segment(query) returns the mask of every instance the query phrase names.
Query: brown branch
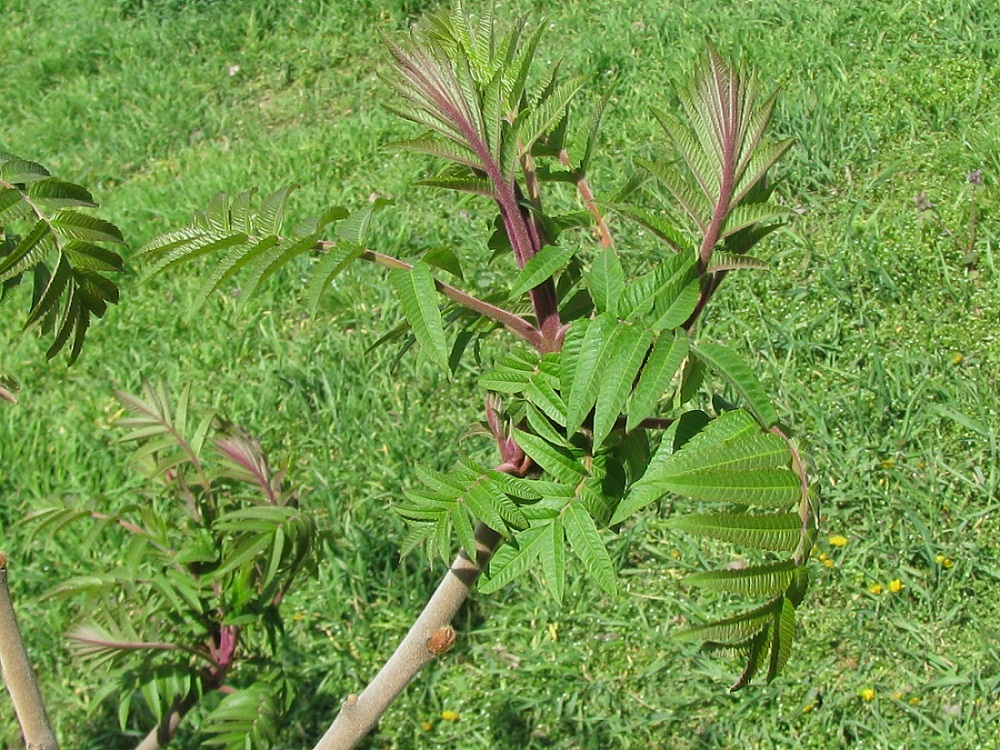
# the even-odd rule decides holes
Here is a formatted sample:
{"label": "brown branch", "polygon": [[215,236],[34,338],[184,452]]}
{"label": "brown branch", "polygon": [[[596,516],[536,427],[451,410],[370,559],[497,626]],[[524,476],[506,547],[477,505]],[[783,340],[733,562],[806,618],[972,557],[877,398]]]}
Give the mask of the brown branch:
{"label": "brown branch", "polygon": [[313,750],[348,750],[356,746],[375,725],[391,703],[413,679],[422,667],[432,661],[440,650],[439,644],[449,624],[471,591],[474,584],[501,540],[500,535],[480,522],[476,529],[477,561],[472,561],[464,552],[460,553],[393,655],[360,694],[348,696],[336,718]]}
{"label": "brown branch", "polygon": [[32,666],[29,660],[17,623],[7,583],[8,572],[6,554],[0,551],[0,670],[15,709],[28,750],[58,750],[58,743],[51,729]]}
{"label": "brown branch", "polygon": [[198,701],[200,696],[195,690],[188,694],[174,706],[167,717],[156,727],[136,746],[135,750],[158,750],[170,742],[176,733],[180,723],[184,717]]}

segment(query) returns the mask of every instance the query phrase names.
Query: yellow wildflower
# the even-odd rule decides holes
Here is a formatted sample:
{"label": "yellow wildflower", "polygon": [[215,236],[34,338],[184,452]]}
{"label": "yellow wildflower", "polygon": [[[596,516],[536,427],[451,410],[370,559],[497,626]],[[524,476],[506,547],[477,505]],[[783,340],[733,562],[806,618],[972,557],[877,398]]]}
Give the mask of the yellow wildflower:
{"label": "yellow wildflower", "polygon": [[423,732],[430,732],[433,728],[433,724],[429,721],[426,721],[421,724]]}
{"label": "yellow wildflower", "polygon": [[444,720],[454,722],[459,720],[459,714],[453,711],[449,710],[443,710],[441,713],[441,718]]}
{"label": "yellow wildflower", "polygon": [[908,703],[913,706],[915,706],[919,704],[921,700],[920,696],[915,695],[908,698]]}
{"label": "yellow wildflower", "polygon": [[956,353],[953,358],[952,362],[956,365],[961,364],[964,360],[964,355],[961,353]]}
{"label": "yellow wildflower", "polygon": [[894,593],[898,593],[904,588],[904,584],[902,583],[900,579],[894,579],[889,582],[888,587],[890,592]]}
{"label": "yellow wildflower", "polygon": [[812,703],[807,703],[802,709],[802,713],[804,714],[809,713],[814,710],[816,704]]}
{"label": "yellow wildflower", "polygon": [[943,554],[938,554],[935,558],[935,562],[939,565],[946,569],[951,568],[954,564],[952,559],[947,557]]}
{"label": "yellow wildflower", "polygon": [[847,538],[839,534],[835,534],[830,536],[828,540],[831,546],[836,547],[844,547],[848,542]]}
{"label": "yellow wildflower", "polygon": [[876,694],[873,688],[867,688],[860,691],[859,696],[866,702],[870,702],[874,700]]}
{"label": "yellow wildflower", "polygon": [[825,568],[831,569],[833,568],[835,563],[832,559],[826,558],[828,559],[823,560],[823,564]]}
{"label": "yellow wildflower", "polygon": [[879,583],[874,583],[868,589],[871,594],[875,595],[879,595],[882,593],[883,589],[882,585]]}

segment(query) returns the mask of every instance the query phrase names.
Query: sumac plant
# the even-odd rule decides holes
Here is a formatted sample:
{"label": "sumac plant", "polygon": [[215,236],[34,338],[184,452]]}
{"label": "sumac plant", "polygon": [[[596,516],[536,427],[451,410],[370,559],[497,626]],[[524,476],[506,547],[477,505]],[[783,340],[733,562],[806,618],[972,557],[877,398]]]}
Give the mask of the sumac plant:
{"label": "sumac plant", "polygon": [[[769,173],[792,143],[766,136],[776,98],[761,96],[755,78],[710,47],[689,80],[677,90],[681,106],[675,114],[652,110],[663,131],[662,161],[634,160],[639,172],[609,200],[597,201],[588,180],[608,95],[581,129],[582,154],[569,151],[570,117],[587,78],[564,76],[558,64],[539,72],[532,63],[542,31],[522,20],[501,31],[489,9],[475,20],[459,5],[429,17],[404,37],[385,40],[392,60],[390,109],[417,127],[412,138],[395,145],[430,155],[440,162],[440,172],[417,183],[427,188],[472,193],[493,207],[497,218],[472,259],[439,249],[405,260],[377,250],[383,200],[354,213],[334,207],[284,233],[281,218],[290,187],[259,197],[255,191],[219,195],[186,227],[151,240],[135,257],[153,274],[192,260],[211,261],[197,296],[199,303],[239,277],[246,298],[291,261],[310,264],[310,279],[302,292],[315,311],[324,292],[346,267],[361,260],[379,267],[406,320],[386,337],[408,336],[426,362],[443,372],[478,367],[484,431],[496,446],[496,460],[486,465],[464,459],[448,471],[416,468],[417,485],[396,506],[410,527],[401,544],[403,554],[422,548],[451,561],[450,568],[397,650],[366,688],[348,698],[317,748],[348,748],[360,741],[422,666],[449,647],[454,637],[449,623],[474,586],[485,595],[532,574],[556,602],[564,600],[568,576],[587,575],[610,596],[618,593],[616,568],[606,544],[635,515],[669,497],[675,529],[738,547],[743,563],[694,574],[686,583],[730,594],[744,604],[733,615],[678,631],[677,638],[702,641],[707,650],[741,656],[743,667],[732,689],[778,676],[790,656],[798,609],[808,588],[807,562],[815,533],[816,501],[801,457],[748,360],[727,344],[698,337],[698,324],[730,272],[767,267],[750,252],[781,224],[785,211],[773,201]],[[151,457],[167,446],[186,471],[178,490],[187,494],[193,535],[184,564],[209,566],[205,585],[237,588],[212,594],[227,603],[209,611],[203,589],[174,589],[168,566],[162,596],[176,600],[179,619],[195,617],[190,627],[237,628],[247,607],[267,611],[307,555],[285,526],[310,523],[272,479],[232,475],[234,457],[224,450],[222,479],[246,481],[265,497],[241,510],[208,509],[199,498],[212,484],[174,433],[161,434],[164,396],[124,397],[134,420],[152,420],[148,436],[133,422]],[[606,215],[639,225],[641,247],[616,246]],[[108,628],[76,639],[108,655],[120,620],[104,618]],[[194,646],[189,658],[219,672],[215,654]],[[205,423],[185,440],[205,446]],[[181,482],[177,467],[160,468],[159,476]],[[551,212],[575,194],[577,210]],[[246,716],[257,703],[244,699]]]}

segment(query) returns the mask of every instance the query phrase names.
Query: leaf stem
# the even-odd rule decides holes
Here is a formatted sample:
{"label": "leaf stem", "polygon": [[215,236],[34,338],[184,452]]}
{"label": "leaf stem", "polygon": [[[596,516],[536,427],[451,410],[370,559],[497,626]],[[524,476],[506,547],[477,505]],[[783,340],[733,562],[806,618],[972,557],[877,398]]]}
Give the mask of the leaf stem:
{"label": "leaf stem", "polygon": [[559,154],[559,161],[568,168],[576,180],[576,187],[586,208],[594,218],[599,234],[600,247],[605,248],[614,248],[614,241],[606,222],[598,209],[595,197],[584,174],[572,166],[567,149],[562,149]]}

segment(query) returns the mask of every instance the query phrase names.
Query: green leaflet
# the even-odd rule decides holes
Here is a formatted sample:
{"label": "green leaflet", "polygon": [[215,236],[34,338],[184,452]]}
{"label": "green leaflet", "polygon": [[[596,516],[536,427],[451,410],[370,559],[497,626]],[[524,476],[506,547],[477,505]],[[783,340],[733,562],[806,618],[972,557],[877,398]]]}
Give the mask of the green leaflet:
{"label": "green leaflet", "polygon": [[546,543],[542,548],[540,552],[542,572],[547,589],[557,604],[562,604],[565,587],[566,564],[565,559],[565,532],[561,518],[556,516],[546,528]]}
{"label": "green leaflet", "polygon": [[616,212],[637,223],[649,230],[656,236],[665,242],[677,253],[690,252],[690,239],[680,232],[675,225],[664,218],[653,214],[645,210],[623,204],[618,203],[611,206]]}
{"label": "green leaflet", "polygon": [[480,387],[494,392],[512,394],[522,393],[528,386],[538,369],[539,363],[537,353],[528,351],[518,351],[498,360],[494,368],[481,375],[479,379]]}
{"label": "green leaflet", "polygon": [[[618,322],[611,316],[606,314],[592,319],[586,327],[582,340],[567,358],[564,352],[561,380],[563,388],[563,399],[568,401],[567,428],[570,433],[577,432],[596,401],[602,378],[605,374],[603,368],[612,340],[612,333]],[[567,393],[567,382],[571,383]]]}
{"label": "green leaflet", "polygon": [[77,207],[86,207],[93,208],[97,207],[90,192],[83,187],[51,177],[46,177],[33,182],[28,189],[28,196],[34,202],[46,208],[55,209]]}
{"label": "green leaflet", "polygon": [[707,271],[711,273],[724,270],[734,270],[749,269],[768,270],[770,267],[766,262],[750,256],[723,251],[718,249],[713,252],[711,261]]}
{"label": "green leaflet", "polygon": [[801,499],[801,481],[793,471],[781,469],[725,470],[710,469],[650,480],[662,495],[669,491],[681,495],[710,502],[727,503],[773,508],[787,507]]}
{"label": "green leaflet", "polygon": [[525,415],[527,419],[528,425],[535,435],[554,445],[561,445],[565,444],[565,437],[561,435],[547,418],[543,414],[541,410],[532,403],[527,403],[525,410]]}
{"label": "green leaflet", "polygon": [[[704,187],[700,190],[683,178],[676,165],[637,159],[636,163],[651,174],[669,190],[675,200],[684,210],[700,232],[705,233],[711,218],[712,204],[704,192]],[[626,209],[623,213],[648,228],[678,250],[688,244],[675,228],[651,214],[634,209]]]}
{"label": "green leaflet", "polygon": [[737,232],[757,224],[768,223],[786,218],[790,214],[790,210],[769,202],[753,203],[746,202],[732,209],[727,215],[722,236],[727,237]]}
{"label": "green leaflet", "polygon": [[50,219],[50,224],[59,235],[68,239],[79,240],[85,242],[105,242],[117,244],[124,244],[124,239],[119,229],[113,224],[93,216],[70,210],[60,210]]}
{"label": "green leaflet", "polygon": [[602,378],[597,395],[593,429],[593,450],[597,450],[611,431],[623,408],[644,360],[653,338],[653,332],[636,327],[619,324],[612,333],[600,363]]}
{"label": "green leaflet", "polygon": [[461,145],[453,141],[430,132],[417,138],[403,140],[392,143],[390,147],[412,150],[438,157],[472,168],[481,168],[481,159],[466,146]]}
{"label": "green leaflet", "polygon": [[479,581],[478,588],[483,593],[493,593],[528,571],[542,553],[546,545],[551,544],[550,533],[547,533],[547,525],[537,525],[515,534],[513,542],[505,544],[496,552],[490,562],[486,576]]}
{"label": "green leaflet", "polygon": [[545,471],[562,484],[573,485],[582,480],[587,475],[587,471],[581,464],[572,451],[562,446],[554,445],[534,435],[518,430],[514,430],[514,437],[517,443],[527,455]]}
{"label": "green leaflet", "polygon": [[583,76],[569,79],[561,83],[557,84],[529,109],[524,111],[520,116],[520,139],[524,152],[530,152],[536,141],[555,127],[564,117],[567,106],[586,81]]}
{"label": "green leaflet", "polygon": [[574,249],[547,245],[531,258],[527,262],[514,281],[509,297],[515,298],[520,296],[551,278],[554,274],[566,266],[575,253]]}
{"label": "green leaflet", "polygon": [[423,262],[430,266],[438,268],[447,272],[459,279],[464,279],[460,258],[452,248],[448,247],[436,247],[425,252],[422,258]]}
{"label": "green leaflet", "polygon": [[446,474],[418,465],[415,469],[421,484],[406,492],[407,502],[397,508],[399,514],[414,524],[402,545],[405,555],[422,543],[437,547],[443,559],[447,559],[451,551],[451,532],[454,531],[463,550],[471,557],[475,556],[474,530],[469,515],[471,514],[494,530],[506,536],[528,527],[528,519],[511,497],[530,500],[539,497],[535,484],[491,470],[485,470],[471,462],[465,462],[459,468]]}
{"label": "green leaflet", "polygon": [[342,271],[349,265],[360,257],[364,251],[362,247],[346,243],[328,251],[316,264],[313,268],[307,293],[309,307],[311,314],[316,315],[323,293]]}
{"label": "green leaflet", "polygon": [[275,743],[283,714],[276,688],[263,682],[256,682],[249,686],[225,695],[220,703],[205,719],[204,730],[210,737],[203,741],[202,745],[223,747],[227,750],[262,750],[271,746]]}
{"label": "green leaflet", "polygon": [[682,581],[687,585],[733,593],[748,597],[766,595],[772,596],[787,589],[804,567],[796,565],[792,559],[760,565],[747,566],[743,568],[707,571],[686,576]]}
{"label": "green leaflet", "polygon": [[290,185],[273,192],[263,199],[259,210],[256,215],[252,215],[250,219],[253,233],[264,236],[280,234],[283,222],[285,208],[289,196],[298,186]]}
{"label": "green leaflet", "polygon": [[618,316],[618,303],[625,287],[624,272],[617,255],[611,247],[604,249],[593,263],[588,278],[588,284],[595,307],[599,313],[607,313],[613,316]]}
{"label": "green leaflet", "polygon": [[792,552],[797,548],[802,532],[802,520],[797,513],[719,513],[699,513],[669,518],[667,523],[670,527],[701,536],[716,539],[743,547],[766,550]]}
{"label": "green leaflet", "polygon": [[689,347],[689,338],[684,334],[663,332],[659,336],[651,351],[642,371],[631,400],[625,431],[630,432],[646,418],[652,416],[665,390],[676,374],[687,355]]}
{"label": "green leaflet", "polygon": [[613,82],[608,88],[602,97],[591,118],[586,144],[583,156],[580,161],[579,170],[580,174],[585,175],[588,173],[590,163],[597,146],[598,136],[605,111],[615,90],[617,82]]}
{"label": "green leaflet", "polygon": [[697,358],[703,361],[713,370],[719,373],[746,401],[748,406],[763,426],[768,428],[778,423],[778,415],[771,402],[752,369],[731,349],[717,344],[706,343],[695,346],[693,350]]}
{"label": "green leaflet", "polygon": [[422,187],[427,187],[471,193],[497,199],[496,191],[491,181],[485,178],[469,177],[459,177],[445,175],[419,180],[415,184]]}
{"label": "green leaflet", "polygon": [[550,383],[539,377],[534,377],[528,384],[525,395],[529,402],[535,406],[548,417],[561,426],[565,426],[566,420],[567,408],[561,397]]}
{"label": "green leaflet", "polygon": [[654,331],[678,326],[687,319],[697,302],[698,288],[697,272],[693,256],[688,253],[672,255],[660,264],[655,270],[637,279],[628,285],[619,305],[619,316],[630,322],[645,321]]}
{"label": "green leaflet", "polygon": [[759,607],[717,621],[695,626],[673,633],[671,637],[679,641],[703,640],[733,646],[743,643],[767,628],[776,614],[780,614],[783,597],[779,597]]}
{"label": "green leaflet", "polygon": [[0,261],[0,282],[4,282],[18,275],[42,262],[55,246],[55,241],[49,225],[44,220],[38,220],[23,237],[13,251]]}
{"label": "green leaflet", "polygon": [[617,583],[615,569],[595,523],[589,512],[579,504],[574,503],[569,505],[564,514],[563,520],[566,536],[573,551],[581,561],[589,574],[604,591],[612,595],[617,595]]}
{"label": "green leaflet", "polygon": [[411,270],[393,270],[389,272],[389,281],[399,299],[402,310],[407,319],[416,338],[428,360],[443,370],[448,370],[448,351],[434,281],[426,264],[418,262]]}
{"label": "green leaflet", "polygon": [[779,437],[763,432],[750,414],[741,409],[724,413],[712,421],[675,452],[672,443],[664,441],[651,461],[649,469],[632,487],[609,522],[614,526],[669,491],[709,501],[774,507],[790,505],[800,499],[801,487],[798,476],[786,468],[791,459],[787,446]]}

